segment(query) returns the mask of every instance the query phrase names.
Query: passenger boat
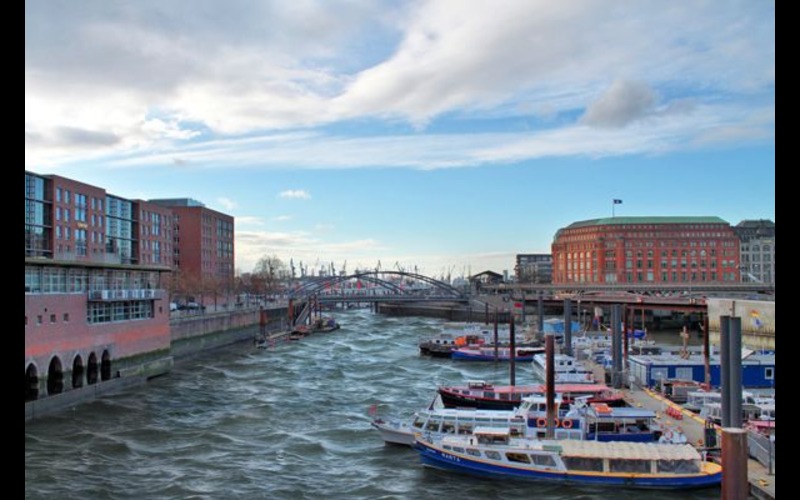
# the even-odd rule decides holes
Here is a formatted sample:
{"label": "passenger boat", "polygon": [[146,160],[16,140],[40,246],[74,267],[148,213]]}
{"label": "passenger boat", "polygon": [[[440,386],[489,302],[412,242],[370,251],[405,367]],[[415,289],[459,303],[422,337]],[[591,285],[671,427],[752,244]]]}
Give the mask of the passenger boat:
{"label": "passenger boat", "polygon": [[[541,396],[525,398],[520,407],[512,411],[444,408],[435,402],[426,409],[417,411],[410,420],[391,419],[387,421],[377,418],[370,423],[378,430],[386,443],[413,445],[415,433],[424,432],[434,435],[443,434],[470,434],[476,427],[483,426],[510,429],[511,436],[541,439],[546,438],[546,398]],[[586,404],[586,397],[568,405],[562,396],[556,397],[556,418],[554,422],[554,439],[564,439],[609,441],[626,441],[651,442],[658,441],[685,442],[685,437],[680,433],[672,432],[667,438],[656,423],[656,413],[650,410],[633,408],[612,408],[605,405]]]}
{"label": "passenger boat", "polygon": [[720,465],[703,460],[698,451],[689,444],[679,445],[670,444],[560,440],[537,440],[511,437],[511,430],[488,427],[478,427],[469,435],[448,435],[436,437],[423,432],[415,435],[415,445],[425,466],[503,480],[514,479],[588,485],[602,485],[631,488],[668,489],[683,489],[715,486],[721,484],[722,470]]}
{"label": "passenger boat", "polygon": [[[545,384],[510,386],[511,385],[498,386],[480,380],[468,381],[467,386],[441,386],[437,389],[445,407],[472,407],[481,409],[510,410],[518,406],[524,397],[544,394],[546,390]],[[627,406],[622,393],[602,384],[555,384],[555,392],[562,394],[569,402],[580,396],[589,396],[588,403],[605,403],[612,407]]]}
{"label": "passenger boat", "polygon": [[[554,357],[554,365],[555,383],[592,384],[596,382],[593,372],[571,356],[563,354],[556,354]],[[546,357],[544,353],[534,355],[532,362],[534,374],[544,380],[546,371]]]}
{"label": "passenger boat", "polygon": [[[474,347],[461,347],[456,349],[451,352],[451,358],[455,360],[478,361],[510,361],[512,352],[510,347],[478,346]],[[515,361],[526,362],[532,361],[535,355],[545,352],[543,347],[515,347],[514,351],[515,355]],[[497,352],[497,358],[495,358],[495,352]]]}

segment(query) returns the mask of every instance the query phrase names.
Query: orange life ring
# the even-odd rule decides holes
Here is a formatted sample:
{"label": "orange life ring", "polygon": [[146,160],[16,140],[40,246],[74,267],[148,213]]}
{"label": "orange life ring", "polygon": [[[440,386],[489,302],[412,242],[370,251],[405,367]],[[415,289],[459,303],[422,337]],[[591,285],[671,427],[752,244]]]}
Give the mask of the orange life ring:
{"label": "orange life ring", "polygon": [[554,421],[554,428],[558,428],[560,424],[560,422],[558,418],[555,418]]}
{"label": "orange life ring", "polygon": [[561,424],[564,429],[571,429],[573,426],[573,421],[570,419],[564,419]]}
{"label": "orange life ring", "polygon": [[547,423],[546,419],[542,417],[538,417],[540,418],[537,418],[536,423],[537,427],[541,428],[546,427]]}

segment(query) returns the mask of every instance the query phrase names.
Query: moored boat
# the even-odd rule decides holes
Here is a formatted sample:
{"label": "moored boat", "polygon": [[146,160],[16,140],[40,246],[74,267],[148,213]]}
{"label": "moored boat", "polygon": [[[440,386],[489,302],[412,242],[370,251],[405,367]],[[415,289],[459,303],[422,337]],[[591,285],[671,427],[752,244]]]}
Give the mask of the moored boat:
{"label": "moored boat", "polygon": [[[593,384],[596,382],[593,371],[585,367],[582,363],[571,356],[563,354],[558,354],[554,356],[554,365],[555,383],[586,384]],[[540,378],[544,379],[546,371],[546,357],[544,353],[534,355],[532,363],[534,374]]]}
{"label": "moored boat", "polygon": [[[455,360],[476,361],[510,361],[512,352],[510,347],[479,346],[473,347],[461,347],[452,351],[451,358]],[[545,352],[543,347],[515,347],[513,352],[515,361],[526,362],[532,361],[535,355]]]}
{"label": "moored boat", "polygon": [[688,444],[682,445],[649,443],[536,440],[512,437],[509,429],[479,427],[470,435],[451,435],[435,437],[420,433],[415,436],[415,445],[425,466],[451,471],[505,480],[514,479],[577,484],[656,489],[660,488],[677,489],[710,487],[721,484],[721,465],[704,461],[697,450]]}
{"label": "moored boat", "polygon": [[[510,410],[518,406],[525,397],[544,394],[546,389],[545,384],[511,386],[507,385],[495,385],[482,381],[477,380],[468,382],[466,386],[441,386],[437,389],[442,398],[445,407],[473,407],[481,409]],[[588,403],[604,403],[613,407],[627,406],[623,394],[603,384],[555,384],[555,392],[562,394],[570,402],[581,396],[589,396]]]}

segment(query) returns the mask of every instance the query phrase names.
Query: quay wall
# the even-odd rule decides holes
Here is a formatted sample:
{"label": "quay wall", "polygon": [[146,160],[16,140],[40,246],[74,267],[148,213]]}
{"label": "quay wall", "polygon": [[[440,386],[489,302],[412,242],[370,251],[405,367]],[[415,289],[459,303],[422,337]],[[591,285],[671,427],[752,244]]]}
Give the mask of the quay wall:
{"label": "quay wall", "polygon": [[753,349],[775,349],[775,301],[742,300],[735,299],[707,298],[710,335],[710,341],[719,345],[720,316],[726,315],[741,318],[742,342],[744,346]]}
{"label": "quay wall", "polygon": [[[229,311],[216,313],[188,315],[174,318],[170,321],[171,337],[171,353],[177,359],[186,357],[212,349],[247,340],[252,341],[260,332],[260,309],[249,309],[238,311]],[[288,330],[287,307],[265,309],[266,317],[265,334]]]}

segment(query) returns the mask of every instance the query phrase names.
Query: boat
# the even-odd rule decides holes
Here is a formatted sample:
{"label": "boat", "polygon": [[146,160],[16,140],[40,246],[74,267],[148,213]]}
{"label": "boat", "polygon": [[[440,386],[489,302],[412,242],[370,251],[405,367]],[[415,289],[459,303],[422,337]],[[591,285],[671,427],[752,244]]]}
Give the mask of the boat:
{"label": "boat", "polygon": [[[494,326],[473,323],[448,322],[443,325],[440,332],[432,337],[422,340],[419,344],[420,353],[434,357],[451,357],[451,352],[461,347],[472,346],[494,346]],[[510,340],[510,327],[506,324],[499,324],[497,333],[498,345],[507,346]],[[515,336],[519,336],[522,343],[533,345],[531,331],[525,330],[521,336],[518,332]]]}
{"label": "boat", "polygon": [[[556,354],[554,357],[554,367],[555,383],[561,383],[594,384],[596,381],[593,372],[573,357],[565,354]],[[546,357],[544,353],[533,355],[532,362],[534,374],[544,380],[546,372]]]}
{"label": "boat", "polygon": [[[380,432],[385,443],[413,445],[415,433],[424,432],[434,435],[443,434],[469,434],[478,426],[509,428],[512,436],[545,439],[547,430],[546,398],[542,396],[526,397],[520,407],[512,411],[444,408],[436,399],[428,408],[415,412],[412,418],[405,420],[376,418],[370,424]],[[561,394],[555,398],[556,412],[553,430],[555,439],[652,442],[656,441],[685,442],[685,436],[678,432],[672,431],[667,435],[656,422],[656,413],[652,410],[633,408],[612,408],[602,404],[586,404],[587,396],[569,404]]]}
{"label": "boat", "polygon": [[722,467],[716,463],[704,461],[698,451],[689,444],[678,445],[672,444],[562,440],[537,440],[512,437],[510,429],[500,429],[492,427],[478,427],[469,435],[448,435],[435,437],[423,432],[416,434],[414,447],[419,453],[423,465],[439,469],[505,480],[514,479],[586,485],[601,485],[630,488],[667,489],[684,489],[716,486],[721,483]]}
{"label": "boat", "polygon": [[[512,351],[510,347],[478,346],[472,347],[469,346],[457,348],[450,353],[453,360],[478,361],[510,361]],[[535,355],[544,352],[544,347],[515,347],[513,352],[515,361],[526,362],[532,361]],[[497,353],[497,357],[495,359],[495,353]]]}
{"label": "boat", "polygon": [[[441,397],[445,407],[472,407],[480,409],[499,410],[510,410],[518,406],[524,397],[544,394],[546,390],[545,384],[527,385],[494,385],[482,380],[468,381],[466,386],[439,386],[437,390]],[[603,384],[555,384],[555,392],[562,394],[570,401],[582,396],[589,396],[588,403],[604,403],[612,407],[627,406],[622,393]]]}
{"label": "boat", "polygon": [[314,332],[328,333],[339,329],[340,326],[333,317],[324,316],[318,318],[312,323],[311,327],[311,331]]}

